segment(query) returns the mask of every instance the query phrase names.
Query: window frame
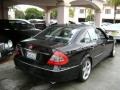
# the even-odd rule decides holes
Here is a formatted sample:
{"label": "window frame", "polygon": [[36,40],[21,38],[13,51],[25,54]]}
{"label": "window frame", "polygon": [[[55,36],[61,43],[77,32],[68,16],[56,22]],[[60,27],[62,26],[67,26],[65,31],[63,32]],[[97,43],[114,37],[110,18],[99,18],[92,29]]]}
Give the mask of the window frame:
{"label": "window frame", "polygon": [[105,9],[105,14],[111,14],[111,9]]}
{"label": "window frame", "polygon": [[[91,42],[97,42],[98,41],[98,37],[96,32],[95,34],[95,28],[91,27],[88,29],[87,30],[90,36],[91,40]],[[93,37],[93,34],[91,35],[90,29],[94,30],[94,33],[95,37]]]}
{"label": "window frame", "polygon": [[117,9],[116,12],[116,14],[120,14],[120,9]]}
{"label": "window frame", "polygon": [[80,14],[84,14],[85,13],[85,9],[80,9]]}
{"label": "window frame", "polygon": [[[91,39],[90,35],[88,31],[86,31],[83,36],[80,40],[80,43],[86,43],[91,43]],[[85,38],[88,33],[89,39],[89,41],[87,42],[85,41]],[[84,41],[81,40],[83,40],[84,38]]]}

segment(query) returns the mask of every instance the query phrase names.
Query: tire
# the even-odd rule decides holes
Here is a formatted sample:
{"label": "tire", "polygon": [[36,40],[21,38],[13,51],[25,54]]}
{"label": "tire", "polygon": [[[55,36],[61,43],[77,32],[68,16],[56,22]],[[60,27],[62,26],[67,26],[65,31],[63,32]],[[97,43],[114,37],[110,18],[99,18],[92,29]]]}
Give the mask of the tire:
{"label": "tire", "polygon": [[114,45],[112,50],[110,54],[110,57],[114,57],[115,55],[115,45]]}
{"label": "tire", "polygon": [[91,66],[92,68],[91,62],[89,58],[84,58],[84,60],[80,68],[80,73],[78,79],[78,80],[82,82],[86,81],[89,77],[91,72]]}

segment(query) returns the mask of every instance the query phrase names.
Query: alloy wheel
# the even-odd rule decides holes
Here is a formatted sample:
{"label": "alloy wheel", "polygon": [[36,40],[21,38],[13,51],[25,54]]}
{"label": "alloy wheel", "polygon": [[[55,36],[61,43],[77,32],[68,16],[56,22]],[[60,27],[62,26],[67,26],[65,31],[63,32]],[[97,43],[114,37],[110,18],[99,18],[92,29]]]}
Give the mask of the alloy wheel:
{"label": "alloy wheel", "polygon": [[91,63],[89,59],[85,61],[83,65],[83,70],[82,68],[83,75],[82,76],[84,80],[87,80],[91,72]]}

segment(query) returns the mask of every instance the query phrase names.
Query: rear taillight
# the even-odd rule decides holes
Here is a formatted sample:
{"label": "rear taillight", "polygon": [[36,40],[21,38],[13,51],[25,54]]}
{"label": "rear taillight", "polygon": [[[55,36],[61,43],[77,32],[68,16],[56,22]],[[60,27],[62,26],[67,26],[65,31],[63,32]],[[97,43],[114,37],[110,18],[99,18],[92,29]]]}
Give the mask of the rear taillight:
{"label": "rear taillight", "polygon": [[55,52],[54,53],[48,62],[49,65],[60,66],[64,65],[68,63],[68,59],[67,55],[64,54],[64,53],[57,51]]}

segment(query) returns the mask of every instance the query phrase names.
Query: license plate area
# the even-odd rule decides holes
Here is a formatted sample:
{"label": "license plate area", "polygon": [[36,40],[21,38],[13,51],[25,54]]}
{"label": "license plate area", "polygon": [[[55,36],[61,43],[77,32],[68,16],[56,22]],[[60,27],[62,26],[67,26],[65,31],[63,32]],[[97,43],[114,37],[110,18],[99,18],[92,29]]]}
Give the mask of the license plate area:
{"label": "license plate area", "polygon": [[37,54],[37,53],[31,51],[27,51],[27,58],[34,60],[36,60]]}

